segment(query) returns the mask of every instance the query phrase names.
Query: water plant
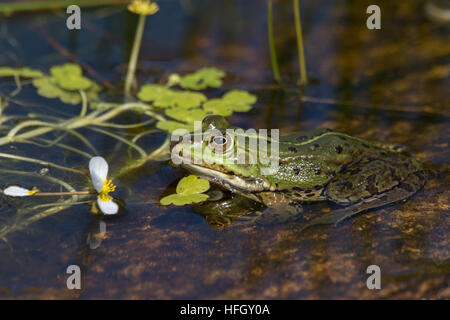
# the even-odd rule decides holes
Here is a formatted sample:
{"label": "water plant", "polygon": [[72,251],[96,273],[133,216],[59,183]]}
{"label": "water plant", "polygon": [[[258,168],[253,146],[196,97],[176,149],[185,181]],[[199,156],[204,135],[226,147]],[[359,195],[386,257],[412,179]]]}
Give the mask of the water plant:
{"label": "water plant", "polygon": [[[301,21],[299,0],[293,0],[293,8],[295,25],[296,37],[296,42],[298,54],[299,76],[299,80],[298,82],[301,87],[307,84],[307,77],[302,32]],[[268,34],[268,38],[271,64],[274,78],[277,83],[281,84],[282,80],[280,75],[279,68],[275,46],[273,24],[273,5],[272,0],[267,0],[268,13],[267,14]]]}
{"label": "water plant", "polygon": [[[4,196],[34,199],[44,197],[57,197],[55,202],[34,204],[23,208],[17,209],[17,219],[14,225],[0,227],[0,238],[4,238],[9,233],[20,229],[74,205],[90,205],[94,202],[89,197],[97,194],[97,206],[103,214],[114,214],[119,212],[119,206],[110,194],[115,188],[111,181],[119,178],[149,161],[165,160],[169,153],[170,133],[180,127],[192,131],[194,121],[198,121],[211,114],[229,116],[236,112],[249,112],[257,100],[255,95],[240,89],[234,89],[227,92],[221,89],[226,73],[214,67],[204,67],[187,74],[168,74],[166,83],[146,83],[136,90],[132,90],[146,15],[156,14],[159,8],[153,1],[133,0],[127,10],[140,15],[130,58],[124,91],[127,102],[106,100],[100,84],[83,72],[82,66],[69,62],[52,66],[47,70],[32,69],[27,67],[0,66],[0,80],[8,82],[12,78],[16,87],[11,92],[0,92],[0,146],[28,144],[45,151],[40,155],[26,156],[10,151],[0,152],[3,164],[13,168],[17,162],[33,163],[75,176],[42,175],[34,172],[0,168],[0,175],[25,176],[25,184],[29,185],[28,181],[38,181],[39,188],[14,185],[2,185]],[[115,151],[125,147],[128,155],[125,164],[113,170],[108,178],[108,163],[100,154],[87,132],[93,132],[116,141]],[[175,204],[186,201],[186,195],[195,202],[204,201],[208,196],[202,193],[209,188],[202,179],[188,177],[177,190],[177,194],[165,200]],[[39,109],[30,109],[31,105],[23,102],[17,98],[26,85],[34,86],[37,94],[62,105],[55,108],[44,105]],[[60,164],[51,157],[40,159],[49,155],[48,150],[59,153],[58,149],[89,159],[89,170],[74,168],[69,165]],[[167,133],[161,144],[150,150],[142,142],[144,137],[158,132]],[[137,115],[126,122],[115,120],[125,113]],[[29,111],[24,114],[16,111],[15,104]],[[65,139],[74,137],[80,144],[67,143]],[[73,107],[80,107],[79,111],[73,112]],[[194,190],[188,187],[201,186]]]}
{"label": "water plant", "polygon": [[[113,214],[118,212],[118,206],[109,194],[116,188],[106,177],[109,168],[105,159],[93,156],[99,153],[88,137],[79,130],[84,128],[116,140],[119,144],[128,147],[130,154],[127,164],[113,173],[110,179],[115,179],[151,160],[165,159],[169,152],[169,134],[180,127],[192,131],[194,121],[202,120],[206,115],[215,114],[228,116],[236,112],[248,112],[256,102],[256,96],[240,89],[233,89],[219,97],[201,92],[210,88],[216,89],[221,87],[225,72],[212,67],[204,68],[184,75],[172,74],[168,76],[166,84],[158,84],[150,83],[142,85],[136,96],[137,101],[124,103],[113,101],[104,101],[100,92],[101,86],[93,80],[83,75],[81,66],[71,63],[51,66],[48,73],[40,70],[25,68],[0,67],[0,77],[13,78],[16,88],[12,93],[2,94],[2,112],[0,116],[0,146],[16,143],[21,144],[31,144],[41,148],[59,148],[91,159],[89,176],[84,170],[76,169],[35,157],[29,157],[6,152],[0,152],[0,158],[7,160],[34,163],[86,177],[85,189],[77,190],[66,181],[53,177],[15,170],[0,169],[0,175],[4,173],[22,175],[42,179],[63,187],[67,191],[52,191],[48,192],[16,186],[6,187],[2,192],[7,196],[24,196],[31,197],[56,196],[60,198],[55,202],[47,204],[50,208],[44,208],[42,204],[32,206],[20,211],[19,216],[27,217],[19,223],[0,230],[0,238],[12,231],[23,228],[32,223],[74,205],[92,203],[85,198],[93,194],[89,181],[91,179],[97,194],[97,205],[103,214]],[[36,113],[31,117],[17,114],[7,106],[19,103],[15,98],[26,84],[32,84],[41,96],[48,99],[57,99],[65,105],[82,106],[77,116],[63,117],[57,113]],[[155,133],[155,129],[166,132],[168,136],[159,147],[149,152],[138,143],[144,136]],[[120,124],[112,121],[124,112],[132,112],[148,118],[134,123]],[[172,199],[174,204],[181,204],[182,195],[187,195],[195,201],[203,201],[208,196],[199,191],[194,196],[187,190],[178,192],[179,195],[165,200]],[[82,143],[83,148],[63,143],[66,136],[73,136]],[[114,130],[141,128],[147,128],[127,137]]]}
{"label": "water plant", "polygon": [[293,8],[295,21],[295,25],[297,45],[298,52],[299,68],[300,76],[299,85],[306,85],[307,81],[306,67],[304,51],[303,44],[303,38],[302,33],[301,22],[300,9],[299,0],[293,0]]}
{"label": "water plant", "polygon": [[194,175],[189,175],[189,176],[182,178],[179,182],[176,188],[176,193],[167,196],[161,199],[160,202],[161,204],[166,205],[173,204],[179,206],[195,203],[202,202],[208,199],[208,195],[204,194],[204,192],[208,191],[210,187],[209,181],[198,177]]}
{"label": "water plant", "polygon": [[158,12],[159,7],[156,3],[149,0],[133,0],[128,6],[129,11],[139,15],[137,27],[133,44],[132,50],[129,61],[126,79],[125,84],[125,95],[129,96],[132,84],[134,79],[137,62],[140,48],[145,25],[146,15],[152,15]]}
{"label": "water plant", "polygon": [[268,0],[268,17],[267,15],[268,23],[268,37],[270,53],[270,57],[271,61],[272,69],[274,75],[274,79],[279,83],[281,83],[281,77],[279,72],[279,68],[277,59],[275,46],[274,42],[273,21],[273,8],[272,0]]}

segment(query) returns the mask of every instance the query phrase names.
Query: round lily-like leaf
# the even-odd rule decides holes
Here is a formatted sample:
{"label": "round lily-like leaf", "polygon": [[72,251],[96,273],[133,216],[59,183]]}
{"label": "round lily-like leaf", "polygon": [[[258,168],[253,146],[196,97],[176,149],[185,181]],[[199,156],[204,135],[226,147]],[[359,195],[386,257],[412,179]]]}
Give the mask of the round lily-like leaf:
{"label": "round lily-like leaf", "polygon": [[211,99],[204,103],[203,108],[207,113],[212,114],[220,115],[225,117],[228,116],[232,115],[233,111],[233,104],[228,101],[218,98],[214,98],[216,99]]}
{"label": "round lily-like leaf", "polygon": [[146,84],[148,85],[143,85],[137,95],[140,100],[148,102],[157,100],[162,98],[168,95],[170,96],[171,94],[171,90],[163,86],[154,84]]}
{"label": "round lily-like leaf", "polygon": [[81,67],[75,64],[68,63],[58,66],[54,66],[50,68],[50,72],[52,81],[54,83],[63,89],[71,91],[78,90],[86,90],[92,85],[92,81],[82,75],[82,71]]}
{"label": "round lily-like leaf", "polygon": [[185,129],[190,132],[192,132],[194,128],[193,123],[189,124],[179,122],[177,121],[167,120],[165,121],[159,121],[156,125],[157,128],[168,132],[172,132],[178,129]]}
{"label": "round lily-like leaf", "polygon": [[206,96],[204,94],[195,92],[183,91],[185,92],[176,92],[176,100],[175,102],[178,107],[187,109],[197,107],[201,105],[201,103],[207,100]]}
{"label": "round lily-like leaf", "polygon": [[236,89],[232,90],[224,95],[223,98],[224,99],[228,101],[233,102],[237,104],[245,104],[249,105],[253,104],[257,101],[257,97],[256,96],[251,94],[244,90],[240,90]]}
{"label": "round lily-like leaf", "polygon": [[[65,90],[61,88],[54,82],[52,78],[46,77],[39,78],[35,78],[32,83],[38,90],[38,94],[44,97],[49,98],[59,98],[62,102],[75,105],[81,103],[81,97],[79,92]],[[94,83],[86,92],[87,97],[90,102],[97,99],[100,88],[98,84]]]}
{"label": "round lily-like leaf", "polygon": [[143,101],[152,101],[154,106],[162,108],[173,107],[178,107],[187,109],[196,107],[202,104],[201,103],[207,99],[206,96],[200,93],[185,91],[175,91],[168,88],[160,85],[149,84],[142,87],[138,94],[139,99]]}
{"label": "round lily-like leaf", "polygon": [[195,72],[181,77],[179,81],[180,86],[187,89],[200,90],[204,89],[208,87],[218,88],[222,86],[222,81],[221,79],[225,76],[225,72],[216,68],[203,68]]}
{"label": "round lily-like leaf", "polygon": [[25,68],[23,68],[22,68],[0,67],[0,76],[8,77],[9,76],[17,76],[29,78],[38,78],[44,76],[44,74],[39,70],[32,69],[24,67]]}
{"label": "round lily-like leaf", "polygon": [[59,78],[63,78],[70,74],[70,75],[77,76],[82,76],[82,70],[80,66],[76,64],[71,63],[67,63],[62,65],[52,66],[50,69],[50,73],[52,77]]}
{"label": "round lily-like leaf", "polygon": [[198,177],[194,175],[191,175],[180,180],[176,188],[176,193],[165,197],[160,200],[161,204],[166,205],[172,204],[180,206],[182,205],[200,202],[204,201],[208,199],[208,195],[204,194],[210,187],[209,181]]}
{"label": "round lily-like leaf", "polygon": [[85,77],[79,76],[68,75],[67,77],[63,78],[58,78],[57,80],[57,84],[63,89],[72,91],[75,90],[85,90],[89,88],[92,84],[91,80]]}
{"label": "round lily-like leaf", "polygon": [[201,109],[197,108],[193,109],[170,108],[165,110],[166,115],[174,119],[182,121],[189,123],[191,123],[195,121],[199,121],[203,120],[203,118],[207,116],[207,113]]}
{"label": "round lily-like leaf", "polygon": [[178,194],[187,194],[202,193],[207,191],[210,187],[209,181],[198,177],[194,175],[190,175],[180,180],[177,186],[176,191]]}
{"label": "round lily-like leaf", "polygon": [[52,83],[48,77],[38,78],[33,80],[32,84],[38,89],[38,94],[44,97],[49,98],[60,98],[64,103],[73,104],[77,104],[81,102],[81,98],[79,94],[75,93],[67,92],[63,90],[56,85]]}
{"label": "round lily-like leaf", "polygon": [[240,112],[246,112],[250,110],[251,106],[250,105],[240,104],[235,104],[223,99],[211,99],[211,100],[204,104],[204,110],[209,114],[214,114],[224,116],[224,117],[232,115],[233,111]]}
{"label": "round lily-like leaf", "polygon": [[160,203],[164,205],[168,205],[173,204],[179,206],[189,204],[202,202],[208,199],[208,195],[204,194],[194,194],[184,195],[176,194],[172,194],[161,199]]}

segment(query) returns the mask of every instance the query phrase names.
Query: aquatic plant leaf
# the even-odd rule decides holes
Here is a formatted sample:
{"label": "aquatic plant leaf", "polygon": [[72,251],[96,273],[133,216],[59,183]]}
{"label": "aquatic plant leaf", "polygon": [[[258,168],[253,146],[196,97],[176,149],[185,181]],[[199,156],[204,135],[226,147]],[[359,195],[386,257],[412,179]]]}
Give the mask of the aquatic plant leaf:
{"label": "aquatic plant leaf", "polygon": [[167,120],[165,121],[159,121],[156,125],[157,128],[162,130],[165,131],[172,132],[176,130],[177,129],[185,129],[190,132],[192,132],[194,128],[193,123],[189,124],[179,122],[177,121]]}
{"label": "aquatic plant leaf", "polygon": [[32,84],[38,89],[37,93],[42,96],[48,98],[59,98],[62,102],[70,104],[78,104],[81,102],[81,98],[79,94],[75,93],[67,92],[61,89],[56,85],[52,83],[48,77],[44,77],[33,80]]}
{"label": "aquatic plant leaf", "polygon": [[207,113],[212,114],[220,115],[225,117],[228,116],[232,115],[233,111],[233,104],[230,102],[220,98],[209,99],[205,104],[204,102],[203,108]]}
{"label": "aquatic plant leaf", "polygon": [[210,187],[209,181],[198,177],[194,175],[190,175],[180,180],[177,186],[176,191],[178,194],[187,194],[202,193],[207,191]]}
{"label": "aquatic plant leaf", "polygon": [[223,99],[238,104],[244,104],[249,105],[253,104],[257,101],[257,97],[255,95],[251,94],[244,90],[241,90],[235,89],[230,91],[223,96]]}
{"label": "aquatic plant leaf", "polygon": [[50,75],[53,77],[58,78],[62,78],[69,74],[75,76],[82,76],[82,70],[80,66],[72,63],[64,63],[66,64],[53,66],[50,69]]}
{"label": "aquatic plant leaf", "polygon": [[245,112],[249,111],[252,107],[251,105],[255,103],[257,99],[255,96],[243,90],[232,90],[226,94],[221,98],[211,99],[203,105],[204,110],[210,114],[215,114],[223,116],[230,116],[234,112]]}
{"label": "aquatic plant leaf", "polygon": [[[38,89],[37,93],[42,96],[48,98],[59,98],[62,102],[75,105],[81,103],[81,97],[78,91],[68,91],[61,88],[53,82],[51,78],[47,77],[40,77],[42,78],[37,78],[32,81],[32,84]],[[89,101],[96,100],[100,89],[99,84],[94,83],[86,92],[87,97]]]}
{"label": "aquatic plant leaf", "polygon": [[175,99],[176,97],[176,106],[187,109],[197,107],[201,105],[201,103],[207,100],[206,96],[204,94],[195,92],[183,91],[185,92],[176,92]]}
{"label": "aquatic plant leaf", "polygon": [[44,76],[44,74],[39,70],[27,68],[26,67],[22,68],[1,67],[0,68],[0,77],[17,76],[29,78],[36,78]]}
{"label": "aquatic plant leaf", "polygon": [[52,81],[60,87],[65,90],[73,91],[76,90],[86,90],[91,86],[93,82],[89,79],[83,76],[81,67],[75,64],[68,63],[58,66],[54,66],[50,68],[50,72]]}
{"label": "aquatic plant leaf", "polygon": [[140,90],[137,95],[140,100],[148,102],[164,101],[173,96],[172,91],[164,86],[159,85],[155,84],[146,84],[141,87]]}
{"label": "aquatic plant leaf", "polygon": [[204,119],[203,118],[207,116],[207,113],[201,109],[197,108],[193,109],[170,108],[165,110],[166,115],[174,119],[189,123],[196,121],[200,121]]}
{"label": "aquatic plant leaf", "polygon": [[180,180],[176,188],[176,193],[165,197],[160,200],[161,204],[166,205],[172,204],[180,206],[182,205],[201,202],[208,199],[208,195],[204,194],[210,187],[209,181],[198,177],[194,175],[190,175]]}
{"label": "aquatic plant leaf", "polygon": [[208,87],[218,88],[222,86],[222,78],[226,75],[225,72],[216,68],[203,68],[195,72],[181,77],[179,81],[180,86],[186,89],[200,90],[204,89]]}
{"label": "aquatic plant leaf", "polygon": [[200,93],[187,91],[175,91],[163,86],[159,85],[152,84],[148,84],[141,87],[137,97],[143,101],[152,102],[155,107],[165,108],[172,107],[178,107],[187,109],[196,107],[200,105],[204,101],[207,99],[206,96]]}
{"label": "aquatic plant leaf", "polygon": [[58,85],[63,89],[72,91],[75,90],[85,90],[89,88],[92,84],[92,83],[88,78],[82,77],[70,76],[65,77],[67,78],[62,78],[57,80]]}
{"label": "aquatic plant leaf", "polygon": [[164,205],[168,205],[173,204],[179,206],[189,204],[202,202],[208,199],[208,195],[204,194],[194,194],[186,195],[172,194],[161,199],[160,203]]}

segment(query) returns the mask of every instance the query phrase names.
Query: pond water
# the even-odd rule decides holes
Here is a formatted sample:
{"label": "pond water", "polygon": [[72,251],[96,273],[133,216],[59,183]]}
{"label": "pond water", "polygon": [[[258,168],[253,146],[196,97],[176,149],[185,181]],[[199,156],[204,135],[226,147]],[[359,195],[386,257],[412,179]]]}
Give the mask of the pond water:
{"label": "pond water", "polygon": [[[0,298],[50,298],[203,299],[250,299],[257,298],[296,299],[450,298],[449,203],[450,193],[448,176],[450,125],[450,24],[436,22],[426,15],[423,1],[379,1],[382,12],[382,30],[367,30],[366,25],[368,1],[300,1],[309,84],[301,90],[297,87],[298,67],[292,1],[274,1],[274,30],[283,88],[273,82],[267,37],[267,1],[160,1],[160,11],[147,20],[137,71],[139,84],[159,82],[173,72],[183,73],[211,65],[227,72],[223,89],[241,88],[255,94],[259,100],[249,113],[234,113],[228,120],[234,125],[246,128],[279,128],[282,133],[326,127],[363,138],[403,144],[434,173],[423,189],[408,200],[361,214],[336,226],[314,227],[301,232],[297,221],[262,224],[239,218],[223,229],[213,228],[188,205],[181,207],[159,205],[159,199],[173,191],[178,180],[187,174],[181,168],[172,168],[167,160],[148,162],[114,179],[117,189],[114,195],[126,204],[117,216],[108,217],[92,213],[89,204],[74,205],[33,221],[46,207],[28,212],[27,208],[56,202],[59,198],[0,198]],[[65,26],[66,15],[63,10],[22,13],[0,18],[0,66],[26,66],[46,70],[53,65],[71,61],[81,64],[88,76],[102,84],[104,98],[120,100],[137,18],[121,6],[82,9],[82,30],[69,32]],[[78,174],[50,168],[48,173],[42,173],[43,165],[0,158],[0,187],[13,183],[29,186],[37,185],[44,190],[55,190],[55,184],[42,176],[68,181],[75,189],[84,189],[89,182]],[[79,114],[79,107],[40,97],[33,86],[24,85],[21,92],[11,100],[3,115],[71,117]],[[49,161],[72,168],[88,168],[88,156],[55,146],[45,147],[24,143],[10,143],[0,147],[0,152]],[[138,155],[110,137],[88,128],[78,130],[108,162],[113,176]],[[66,267],[77,264],[82,269],[82,290],[67,290]],[[381,266],[382,290],[368,290],[366,268],[371,265]],[[155,132],[139,140],[139,145],[149,152],[163,144],[165,133]],[[67,134],[61,142],[89,153],[94,153],[76,136]],[[0,77],[0,96],[15,90],[14,81]],[[308,211],[328,210],[329,202],[307,205]],[[135,113],[120,115],[119,122],[140,120]],[[134,133],[131,129],[116,129],[116,133],[126,136]],[[208,92],[217,95],[221,89]],[[31,172],[31,177],[19,172]]]}

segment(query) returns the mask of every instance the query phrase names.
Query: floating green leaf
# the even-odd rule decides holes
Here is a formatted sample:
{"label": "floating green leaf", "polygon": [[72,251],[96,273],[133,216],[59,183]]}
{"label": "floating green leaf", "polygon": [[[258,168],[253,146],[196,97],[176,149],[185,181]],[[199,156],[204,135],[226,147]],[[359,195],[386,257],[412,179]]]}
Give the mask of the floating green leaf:
{"label": "floating green leaf", "polygon": [[17,76],[29,78],[36,78],[44,76],[44,74],[39,70],[27,68],[26,67],[22,68],[1,67],[0,68],[0,77]]}
{"label": "floating green leaf", "polygon": [[165,108],[170,107],[178,107],[187,109],[196,107],[201,105],[201,103],[207,99],[205,95],[199,93],[187,91],[175,91],[163,86],[153,84],[143,85],[138,94],[139,99],[143,101],[152,102],[155,107]]}
{"label": "floating green leaf", "polygon": [[226,100],[219,98],[214,98],[216,99],[211,99],[206,102],[203,106],[203,108],[206,112],[210,114],[214,114],[224,116],[228,116],[232,115],[233,111],[233,104]]}
{"label": "floating green leaf", "polygon": [[230,116],[234,112],[246,112],[250,110],[252,106],[251,105],[255,103],[257,99],[255,96],[243,90],[232,90],[226,94],[220,99],[212,99],[206,102],[203,107],[205,111],[211,114],[215,114],[225,116]]}
{"label": "floating green leaf", "polygon": [[65,64],[51,67],[50,71],[51,77],[51,81],[57,85],[62,89],[71,91],[76,90],[85,90],[91,87],[93,83],[91,80],[83,76],[81,67],[75,64],[69,63]]}
{"label": "floating green leaf", "polygon": [[192,132],[194,128],[193,123],[191,124],[182,123],[177,121],[167,120],[165,121],[159,121],[156,125],[157,128],[165,131],[172,132],[176,130],[177,129],[186,129],[187,131]]}
{"label": "floating green leaf", "polygon": [[249,105],[253,104],[257,101],[257,97],[256,96],[251,94],[244,90],[241,90],[235,89],[230,91],[223,96],[223,99],[238,104],[242,104]]}
{"label": "floating green leaf", "polygon": [[202,193],[206,191],[210,188],[209,181],[200,178],[194,175],[191,175],[182,179],[181,179],[177,186],[176,190],[176,194],[172,194],[161,199],[161,204],[166,205],[173,204],[179,206],[187,204],[196,203],[204,201],[208,199],[208,195]]}
{"label": "floating green leaf", "polygon": [[[81,97],[79,92],[75,92],[62,89],[56,84],[52,81],[50,77],[41,77],[33,80],[32,83],[38,90],[38,94],[47,98],[59,98],[62,102],[75,105],[81,103]],[[100,88],[97,84],[93,83],[93,85],[86,92],[87,98],[91,101],[96,99]]]}
{"label": "floating green leaf", "polygon": [[225,76],[225,72],[215,68],[203,68],[195,72],[181,77],[179,81],[180,86],[186,89],[200,90],[204,89],[208,87],[218,88],[222,86],[222,81],[221,79]]}
{"label": "floating green leaf", "polygon": [[165,86],[154,84],[146,84],[141,87],[140,90],[137,95],[140,100],[149,102],[152,101],[158,100],[167,95],[170,95],[171,90],[165,87]]}
{"label": "floating green leaf", "polygon": [[206,96],[204,94],[195,92],[184,91],[182,92],[177,92],[176,97],[176,106],[187,109],[196,107],[201,105],[201,103],[207,100]]}
{"label": "floating green leaf", "polygon": [[189,123],[196,121],[200,121],[204,119],[203,118],[207,116],[207,113],[201,109],[197,108],[193,109],[170,108],[165,111],[166,115],[174,119]]}

